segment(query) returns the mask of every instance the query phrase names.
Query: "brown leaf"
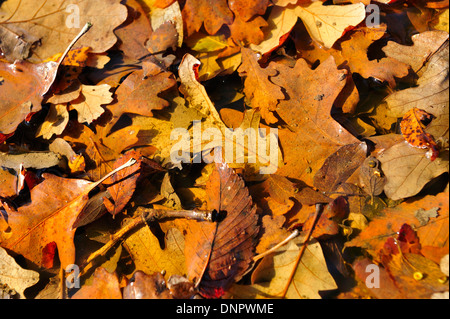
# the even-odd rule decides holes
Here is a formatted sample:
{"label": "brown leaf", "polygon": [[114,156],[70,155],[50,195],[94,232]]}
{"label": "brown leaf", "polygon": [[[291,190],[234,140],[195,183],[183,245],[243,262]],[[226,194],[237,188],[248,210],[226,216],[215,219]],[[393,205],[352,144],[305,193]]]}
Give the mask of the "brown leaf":
{"label": "brown leaf", "polygon": [[137,160],[137,164],[122,170],[104,182],[108,184],[112,184],[108,189],[108,191],[111,196],[110,198],[103,198],[111,204],[106,206],[108,210],[113,216],[122,211],[132,197],[136,188],[136,184],[141,174],[142,163],[140,159],[140,153],[133,150],[128,152],[119,158],[113,165],[113,169],[117,168],[124,164],[133,158]]}
{"label": "brown leaf", "polygon": [[[314,229],[311,236],[315,238],[324,238],[330,236],[337,235],[339,232],[339,225],[344,218],[348,215],[348,202],[344,197],[340,196],[325,206],[318,221],[314,226]],[[307,220],[303,226],[303,229],[308,230],[313,226],[314,217],[315,213],[312,213]]]}
{"label": "brown leaf", "polygon": [[22,255],[39,266],[43,266],[46,257],[43,252],[44,248],[51,243],[56,243],[60,260],[63,268],[75,262],[75,247],[73,241],[76,229],[71,228],[81,210],[88,200],[88,193],[98,184],[83,180],[63,178],[48,174],[44,174],[44,181],[31,190],[31,204],[19,207],[17,211],[11,210],[7,211],[9,226],[13,235],[6,241],[2,241],[1,245],[6,248]]}
{"label": "brown leaf", "polygon": [[56,77],[59,64],[55,62],[48,62],[40,64],[34,64],[24,61],[17,61],[13,64],[9,64],[4,62],[0,62],[0,78],[4,79],[0,82],[0,133],[7,134],[13,133],[20,123],[32,114],[41,110],[41,104],[43,97],[49,90]]}
{"label": "brown leaf", "polygon": [[312,71],[304,59],[298,60],[294,68],[279,64],[275,65],[280,74],[272,78],[272,82],[285,88],[289,99],[280,101],[277,112],[282,119],[289,125],[289,129],[279,130],[279,136],[283,152],[285,165],[279,168],[277,173],[292,178],[300,179],[308,185],[312,185],[312,178],[316,172],[323,164],[325,159],[344,145],[358,143],[358,140],[333,119],[330,114],[333,103],[345,85],[346,70],[338,70],[332,57],[327,60],[316,69]]}
{"label": "brown leaf", "polygon": [[137,136],[140,128],[136,126],[129,126],[108,135],[109,129],[102,126],[96,126],[96,132],[89,128],[80,124],[73,124],[70,129],[65,131],[64,139],[72,144],[75,151],[82,150],[86,161],[86,170],[90,178],[94,181],[98,180],[103,176],[112,171],[114,163],[120,156],[121,152],[125,150],[132,145],[138,142]]}
{"label": "brown leaf", "polygon": [[238,70],[240,76],[245,78],[244,86],[245,86],[244,92],[249,105],[253,108],[259,108],[262,116],[266,121],[269,124],[277,122],[277,120],[273,113],[277,109],[278,100],[283,100],[285,97],[280,87],[272,83],[270,78],[277,75],[278,73],[273,64],[269,64],[269,66],[265,68],[261,67],[258,62],[260,55],[250,49],[242,48],[242,64]]}
{"label": "brown leaf", "polygon": [[244,21],[248,21],[256,15],[264,15],[269,4],[269,0],[231,0],[228,4],[231,10],[237,15]]}
{"label": "brown leaf", "polygon": [[218,0],[213,3],[207,0],[187,0],[182,12],[186,27],[188,36],[200,30],[203,24],[207,32],[212,35],[216,34],[224,24],[231,24],[233,21],[233,13],[229,8],[226,0]]}
{"label": "brown leaf", "polygon": [[226,216],[216,224],[201,222],[190,222],[190,230],[186,236],[186,246],[185,250],[188,272],[188,279],[192,279],[198,287],[201,295],[210,298],[217,298],[223,295],[226,290],[243,276],[251,264],[259,228],[257,225],[258,217],[251,198],[243,180],[231,169],[225,164],[216,164],[215,168],[210,177],[207,184],[208,202],[208,208]]}
{"label": "brown leaf", "polygon": [[349,178],[362,164],[367,156],[368,148],[366,142],[351,144],[341,147],[338,151],[327,158],[323,166],[319,170],[314,177],[314,186],[324,192],[330,193],[337,190],[341,184],[346,182]]}
{"label": "brown leaf", "polygon": [[449,110],[449,96],[448,92],[449,88],[449,42],[447,39],[441,48],[430,57],[425,70],[417,82],[417,86],[396,92],[386,98],[386,102],[389,108],[388,116],[401,117],[411,109],[416,108],[421,109],[437,117],[443,114],[448,114]]}
{"label": "brown leaf", "polygon": [[447,32],[435,30],[433,31],[426,31],[412,36],[413,46],[404,46],[390,40],[387,45],[383,48],[383,52],[389,57],[395,58],[397,60],[410,65],[413,71],[417,73],[425,65],[428,60],[445,42],[449,36]]}
{"label": "brown leaf", "polygon": [[85,285],[78,291],[73,295],[71,299],[122,299],[122,294],[119,286],[119,282],[118,277],[116,273],[110,273],[102,267],[98,267],[94,273],[92,285]]}
{"label": "brown leaf", "polygon": [[[387,208],[383,211],[383,215],[372,220],[366,228],[356,237],[344,245],[350,247],[354,246],[364,248],[375,257],[378,258],[378,253],[383,246],[387,238],[394,236],[401,227],[405,223],[415,227],[422,246],[444,247],[448,247],[448,225],[449,221],[448,216],[448,192],[444,192],[434,196],[430,195],[424,197],[417,201],[409,200],[393,208]],[[421,226],[419,219],[416,218],[415,213],[418,209],[428,210],[439,206],[439,216],[435,218],[430,218],[430,220],[425,226]]]}
{"label": "brown leaf", "polygon": [[158,110],[168,106],[169,103],[157,95],[167,90],[174,86],[176,83],[172,73],[168,72],[163,72],[153,76],[148,77],[144,77],[142,69],[134,72],[126,78],[116,91],[117,102],[108,106],[108,110],[112,112],[113,116],[113,120],[109,123],[109,127],[112,127],[114,123],[116,123],[123,114],[130,113],[148,116],[153,116],[152,110]]}
{"label": "brown leaf", "polygon": [[148,275],[141,271],[134,272],[134,274],[130,282],[123,290],[123,299],[172,299],[173,297],[168,288],[167,290],[166,283],[164,277],[161,273],[155,273],[151,275]]}

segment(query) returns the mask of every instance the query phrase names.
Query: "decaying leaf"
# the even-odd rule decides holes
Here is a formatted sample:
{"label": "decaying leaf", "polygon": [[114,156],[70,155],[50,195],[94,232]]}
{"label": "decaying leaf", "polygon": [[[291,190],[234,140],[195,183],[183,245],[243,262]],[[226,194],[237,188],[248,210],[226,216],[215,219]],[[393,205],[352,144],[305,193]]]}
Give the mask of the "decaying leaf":
{"label": "decaying leaf", "polygon": [[432,119],[432,115],[420,109],[413,108],[405,114],[400,124],[402,134],[406,140],[411,146],[419,148],[425,148],[429,149],[431,153],[430,160],[433,161],[437,158],[439,154],[439,150],[437,145],[435,141],[432,136],[428,133],[424,131],[425,127],[424,122],[430,122]]}
{"label": "decaying leaf", "polygon": [[268,124],[275,123],[277,120],[273,114],[277,107],[278,101],[284,99],[285,97],[280,87],[274,84],[270,81],[270,77],[277,75],[277,70],[270,65],[264,69],[258,64],[258,54],[249,49],[242,49],[242,57],[243,63],[238,70],[241,76],[245,78],[245,89],[244,93],[249,102],[249,105],[253,108],[258,108],[261,112],[262,116]]}

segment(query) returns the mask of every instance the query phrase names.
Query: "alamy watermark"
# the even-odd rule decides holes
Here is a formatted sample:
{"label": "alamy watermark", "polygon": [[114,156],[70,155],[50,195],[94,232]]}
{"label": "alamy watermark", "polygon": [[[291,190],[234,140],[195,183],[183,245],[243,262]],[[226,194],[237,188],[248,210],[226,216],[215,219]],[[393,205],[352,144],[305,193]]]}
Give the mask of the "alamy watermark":
{"label": "alamy watermark", "polygon": [[67,288],[71,289],[76,288],[80,288],[80,270],[78,265],[74,264],[69,264],[65,269],[66,277],[66,281],[65,283]]}
{"label": "alamy watermark", "polygon": [[370,264],[366,266],[365,272],[368,274],[365,281],[366,287],[370,289],[376,288],[380,288],[380,269],[378,265],[372,264]]}
{"label": "alamy watermark", "polygon": [[218,162],[223,160],[227,163],[256,163],[260,164],[259,174],[274,174],[278,168],[278,156],[279,152],[278,135],[278,129],[274,128],[266,129],[258,128],[260,129],[248,128],[244,130],[240,128],[235,129],[225,128],[223,132],[220,129],[212,127],[202,130],[201,121],[193,121],[193,127],[191,132],[183,128],[179,128],[175,129],[171,132],[170,139],[177,142],[172,146],[170,155],[172,163],[176,164],[185,163],[207,163]]}

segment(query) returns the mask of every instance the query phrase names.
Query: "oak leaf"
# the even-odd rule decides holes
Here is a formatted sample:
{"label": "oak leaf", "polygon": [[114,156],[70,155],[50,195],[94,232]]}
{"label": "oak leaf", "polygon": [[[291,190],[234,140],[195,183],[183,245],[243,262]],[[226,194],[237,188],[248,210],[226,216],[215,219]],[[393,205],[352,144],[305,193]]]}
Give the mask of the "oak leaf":
{"label": "oak leaf", "polygon": [[95,127],[95,132],[86,126],[80,124],[72,123],[70,129],[66,130],[62,138],[72,144],[74,150],[77,152],[82,150],[82,154],[85,156],[86,164],[86,170],[89,177],[94,181],[98,180],[113,170],[114,163],[120,156],[122,152],[134,144],[138,142],[137,136],[139,132],[140,128],[134,125],[126,127],[122,129],[109,134],[109,129],[99,125]]}
{"label": "oak leaf", "polygon": [[430,149],[431,155],[429,160],[433,161],[438,157],[439,153],[439,149],[435,141],[432,136],[428,133],[424,131],[425,127],[424,122],[430,122],[432,119],[432,115],[420,109],[413,108],[405,114],[400,124],[402,134],[406,140],[411,146],[419,148],[425,148]]}
{"label": "oak leaf", "polygon": [[273,51],[284,43],[288,35],[291,31],[297,22],[298,17],[295,11],[296,6],[290,5],[285,8],[283,7],[276,6],[272,9],[270,14],[267,20],[269,25],[262,30],[266,35],[265,40],[258,44],[251,44],[250,47],[253,50],[259,52],[263,55],[268,54]]}
{"label": "oak leaf", "polygon": [[289,125],[289,129],[279,130],[279,134],[285,165],[279,168],[277,174],[303,180],[307,185],[312,185],[312,178],[316,172],[323,164],[325,159],[344,145],[358,143],[357,139],[331,117],[330,113],[335,100],[345,85],[346,70],[338,70],[332,57],[328,59],[312,71],[304,59],[299,59],[294,68],[279,64],[275,67],[279,72],[278,76],[272,78],[272,82],[285,88],[288,99],[279,102],[277,114]]}
{"label": "oak leaf", "polygon": [[116,273],[110,273],[105,269],[99,266],[94,273],[92,285],[85,285],[73,295],[71,299],[122,299],[122,293],[119,285],[119,281],[118,277]]}
{"label": "oak leaf", "polygon": [[142,70],[134,72],[125,79],[116,91],[117,102],[108,106],[108,110],[113,114],[113,119],[108,125],[112,128],[114,124],[118,121],[123,114],[130,113],[148,116],[152,116],[152,110],[162,109],[170,104],[166,101],[157,95],[167,90],[174,86],[176,83],[172,73],[168,72],[163,72],[153,76],[145,77]]}
{"label": "oak leaf", "polygon": [[312,38],[318,41],[328,48],[331,48],[336,41],[343,36],[346,31],[351,27],[354,27],[364,20],[366,16],[365,7],[362,3],[338,6],[334,5],[324,6],[320,0],[312,3],[308,6],[299,6],[296,8],[296,12],[307,28]]}
{"label": "oak leaf", "polygon": [[92,86],[88,85],[81,85],[81,93],[80,97],[70,103],[71,108],[77,110],[78,114],[78,122],[82,123],[86,122],[89,124],[95,120],[103,114],[106,110],[100,105],[105,105],[109,104],[113,101],[112,94],[110,91],[111,87],[107,84],[105,84]]}
{"label": "oak leaf", "polygon": [[6,135],[14,132],[18,125],[30,115],[41,110],[41,104],[44,95],[48,92],[56,77],[59,63],[53,62],[48,62],[40,64],[34,64],[24,61],[18,61],[12,64],[0,62],[0,78],[2,78],[0,85],[0,133]]}
{"label": "oak leaf", "polygon": [[[387,238],[395,235],[405,223],[415,228],[421,244],[421,253],[426,254],[426,250],[431,251],[428,247],[433,247],[438,248],[443,247],[448,249],[448,192],[443,192],[436,196],[428,195],[416,201],[412,200],[408,200],[393,208],[386,208],[381,215],[372,220],[366,228],[356,237],[350,241],[345,243],[345,247],[360,247],[366,249],[375,259],[379,258],[378,253],[383,247]],[[420,209],[429,210],[436,207],[439,208],[438,217],[431,217],[426,225],[421,225],[421,221],[416,216],[415,212]],[[438,260],[445,255],[444,251],[439,253],[443,254],[433,260]]]}
{"label": "oak leaf", "polygon": [[83,180],[63,178],[48,174],[44,174],[44,181],[31,190],[31,204],[19,207],[17,211],[7,209],[8,223],[13,235],[5,241],[1,240],[1,245],[6,248],[22,255],[39,266],[45,266],[51,268],[53,261],[46,260],[48,252],[44,255],[44,248],[52,247],[53,252],[56,247],[63,268],[75,262],[75,247],[73,240],[76,229],[72,229],[73,224],[88,199],[88,193],[98,184]]}
{"label": "oak leaf", "polygon": [[230,9],[244,21],[248,21],[256,15],[264,15],[269,4],[269,0],[231,0],[227,2],[230,8]]}
{"label": "oak leaf", "polygon": [[218,0],[213,3],[206,0],[187,0],[182,12],[186,27],[187,33],[187,37],[198,31],[199,31],[203,24],[208,33],[212,35],[216,34],[224,24],[230,25],[234,19],[233,13],[228,6],[227,0]]}
{"label": "oak leaf", "polygon": [[238,70],[240,76],[245,78],[244,87],[245,85],[244,92],[249,105],[253,108],[258,108],[260,111],[262,116],[269,125],[278,121],[274,114],[272,113],[276,111],[278,101],[286,98],[279,86],[272,83],[270,79],[278,74],[272,63],[267,68],[263,68],[258,64],[259,55],[250,49],[242,48],[242,64]]}
{"label": "oak leaf", "polygon": [[39,280],[39,273],[31,270],[24,269],[17,264],[13,257],[9,256],[6,250],[0,247],[0,283],[5,284],[11,289],[14,289],[18,293],[20,298],[24,298],[24,290],[29,287],[35,285]]}
{"label": "oak leaf", "polygon": [[385,100],[389,109],[388,115],[396,117],[401,117],[411,109],[415,107],[423,110],[437,117],[442,114],[448,114],[449,106],[449,99],[448,95],[449,85],[449,42],[447,40],[438,51],[431,56],[425,67],[426,68],[417,82],[417,86],[396,92],[387,97]]}

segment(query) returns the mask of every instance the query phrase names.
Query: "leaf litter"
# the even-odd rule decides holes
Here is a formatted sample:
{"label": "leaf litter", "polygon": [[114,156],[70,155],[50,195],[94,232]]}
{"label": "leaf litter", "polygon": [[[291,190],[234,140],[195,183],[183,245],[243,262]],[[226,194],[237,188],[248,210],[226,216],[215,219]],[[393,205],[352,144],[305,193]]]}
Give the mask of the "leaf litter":
{"label": "leaf litter", "polygon": [[[94,5],[86,0],[19,1],[7,0],[0,3],[0,298],[165,299],[214,298],[358,299],[363,298],[397,298],[424,299],[448,297],[448,107],[448,1],[432,2],[403,1],[403,7],[390,1],[382,6],[373,1],[318,1],[254,0],[250,1],[160,0],[97,0]],[[381,290],[367,284],[367,269],[377,268]],[[367,10],[370,3],[382,11],[375,19]]]}

